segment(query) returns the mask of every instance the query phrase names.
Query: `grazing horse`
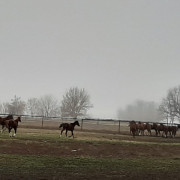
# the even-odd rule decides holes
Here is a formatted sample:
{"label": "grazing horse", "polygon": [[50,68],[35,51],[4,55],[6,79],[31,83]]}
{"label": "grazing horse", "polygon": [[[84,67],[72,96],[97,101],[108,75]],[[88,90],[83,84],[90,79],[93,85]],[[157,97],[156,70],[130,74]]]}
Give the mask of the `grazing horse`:
{"label": "grazing horse", "polygon": [[14,138],[16,135],[18,124],[18,122],[21,122],[21,117],[20,116],[16,118],[18,119],[12,120],[14,119],[8,120],[7,121],[6,119],[5,124],[9,131],[9,136],[12,137],[11,130],[14,129],[14,136],[13,134]]}
{"label": "grazing horse", "polygon": [[8,120],[13,119],[13,116],[11,115],[6,116],[8,117],[0,117],[0,125],[2,125],[2,128],[1,133],[6,129],[5,125],[5,121]]}
{"label": "grazing horse", "polygon": [[74,139],[74,133],[73,135],[74,127],[77,126],[75,125],[80,126],[78,121],[76,121],[73,123],[68,124],[70,123],[64,123],[60,124],[59,128],[62,128],[60,135],[60,137],[61,137],[64,130],[66,130],[66,134],[65,132],[66,136],[67,138],[67,132],[70,131],[71,131],[72,135],[69,137],[73,136]]}

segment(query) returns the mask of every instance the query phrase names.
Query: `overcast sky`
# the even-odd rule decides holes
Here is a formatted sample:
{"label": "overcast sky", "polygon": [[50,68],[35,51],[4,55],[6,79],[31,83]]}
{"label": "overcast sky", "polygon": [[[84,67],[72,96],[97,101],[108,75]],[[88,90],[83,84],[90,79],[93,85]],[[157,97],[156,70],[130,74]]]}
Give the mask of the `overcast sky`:
{"label": "overcast sky", "polygon": [[0,102],[8,101],[16,95],[24,100],[33,97],[39,97],[47,94],[51,94],[61,100],[64,93],[71,87],[85,88],[91,96],[91,101],[94,107],[89,113],[94,117],[103,118],[116,118],[118,108],[122,108],[138,99],[159,102],[166,94],[169,88],[180,85],[180,1],[161,0],[155,1],[135,0],[31,0],[27,1],[21,0],[0,0],[0,80],[1,84],[0,93]]}

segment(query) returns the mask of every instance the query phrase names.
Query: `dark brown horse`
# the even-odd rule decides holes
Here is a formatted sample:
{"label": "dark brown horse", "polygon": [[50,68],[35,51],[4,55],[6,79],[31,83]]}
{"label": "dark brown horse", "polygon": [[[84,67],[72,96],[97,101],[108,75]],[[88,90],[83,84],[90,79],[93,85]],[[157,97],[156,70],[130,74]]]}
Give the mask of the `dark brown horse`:
{"label": "dark brown horse", "polygon": [[136,133],[138,129],[137,126],[136,122],[135,121],[131,121],[130,123],[129,121],[130,133],[131,134],[132,134],[135,139],[135,137]]}
{"label": "dark brown horse", "polygon": [[148,132],[148,135],[152,136],[151,135],[151,125],[148,123],[145,124],[145,128]]}
{"label": "dark brown horse", "polygon": [[[152,129],[154,129],[156,133],[156,136],[158,136],[158,135],[163,137],[164,135],[167,139],[168,131],[168,126],[166,126],[162,123],[158,124],[157,123],[153,123]],[[162,135],[161,133],[162,131]]]}
{"label": "dark brown horse", "polygon": [[68,124],[70,123],[64,123],[60,124],[59,128],[62,128],[60,135],[60,137],[61,137],[64,130],[66,130],[66,134],[65,132],[66,136],[67,138],[67,132],[70,131],[72,132],[70,133],[72,133],[70,137],[73,136],[74,139],[74,133],[73,135],[74,127],[77,126],[75,125],[80,126],[78,121],[76,121],[73,123]]}
{"label": "dark brown horse", "polygon": [[9,131],[9,136],[12,137],[11,130],[14,129],[14,136],[13,134],[14,138],[16,135],[18,124],[18,122],[21,122],[21,117],[20,116],[16,118],[18,119],[12,120],[14,119],[8,120],[7,121],[6,119],[5,124]]}
{"label": "dark brown horse", "polygon": [[157,123],[153,123],[153,125],[151,125],[151,129],[154,129],[157,137],[158,135],[158,124]]}
{"label": "dark brown horse", "polygon": [[177,133],[178,127],[176,126],[168,126],[168,130],[170,137],[175,137],[176,135],[176,131]]}
{"label": "dark brown horse", "polygon": [[11,115],[6,116],[8,117],[0,117],[0,125],[2,125],[2,128],[1,133],[6,129],[5,125],[5,121],[8,120],[13,119],[13,116]]}

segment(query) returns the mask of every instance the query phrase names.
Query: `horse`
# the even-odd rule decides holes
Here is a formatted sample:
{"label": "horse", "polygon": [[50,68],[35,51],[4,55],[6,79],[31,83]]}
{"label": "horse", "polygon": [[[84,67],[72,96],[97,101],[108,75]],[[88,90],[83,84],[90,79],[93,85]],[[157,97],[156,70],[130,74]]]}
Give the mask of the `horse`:
{"label": "horse", "polygon": [[130,131],[130,135],[132,132],[133,138],[135,138],[136,133],[138,129],[137,130],[137,125],[135,121],[131,121],[130,123],[129,121]]}
{"label": "horse", "polygon": [[178,127],[176,126],[168,126],[168,131],[170,135],[170,137],[175,137],[176,133],[178,129]]}
{"label": "horse", "polygon": [[153,123],[153,125],[151,125],[151,129],[154,129],[157,137],[158,135],[158,124],[157,123]]}
{"label": "horse", "polygon": [[12,137],[11,130],[14,129],[14,133],[13,137],[17,136],[16,135],[18,124],[18,122],[21,122],[21,117],[20,116],[18,117],[14,120],[13,119],[7,120],[6,119],[5,124],[9,131],[9,136]]}
{"label": "horse", "polygon": [[157,131],[160,136],[161,134],[160,133],[162,130],[162,136],[163,138],[164,134],[167,139],[168,130],[168,126],[163,125],[165,124],[160,123],[160,125],[157,125]]}
{"label": "horse", "polygon": [[143,135],[144,137],[144,131],[146,127],[146,124],[143,123],[139,121],[138,124],[139,134]]}
{"label": "horse", "polygon": [[5,121],[8,120],[13,119],[13,115],[9,115],[6,117],[0,117],[0,125],[2,125],[2,128],[1,133],[6,129],[5,125]]}
{"label": "horse", "polygon": [[152,136],[151,135],[151,125],[148,123],[145,124],[145,128],[148,132],[148,135]]}
{"label": "horse", "polygon": [[60,135],[60,137],[61,137],[64,130],[66,130],[66,134],[65,132],[67,138],[67,132],[70,131],[71,131],[72,134],[70,134],[72,135],[68,137],[70,137],[73,136],[74,139],[74,134],[73,135],[74,127],[77,126],[75,125],[80,126],[78,121],[76,121],[73,123],[68,124],[70,123],[64,123],[60,124],[59,128],[62,128]]}

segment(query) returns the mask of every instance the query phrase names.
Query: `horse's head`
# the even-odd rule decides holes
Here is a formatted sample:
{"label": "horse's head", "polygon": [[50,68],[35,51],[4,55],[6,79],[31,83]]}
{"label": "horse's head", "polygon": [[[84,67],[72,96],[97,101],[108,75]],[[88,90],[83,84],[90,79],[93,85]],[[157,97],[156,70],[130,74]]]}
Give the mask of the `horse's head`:
{"label": "horse's head", "polygon": [[129,122],[129,126],[134,125],[132,124],[136,124],[137,123],[133,120]]}
{"label": "horse's head", "polygon": [[74,124],[78,126],[80,126],[80,125],[78,121],[75,121]]}
{"label": "horse's head", "polygon": [[59,128],[63,127],[64,125],[64,123],[61,123],[59,126]]}
{"label": "horse's head", "polygon": [[21,118],[20,116],[16,119],[20,122],[21,122]]}

